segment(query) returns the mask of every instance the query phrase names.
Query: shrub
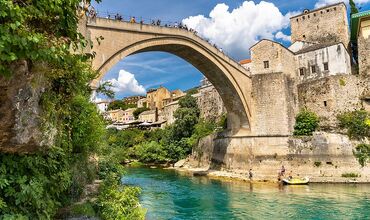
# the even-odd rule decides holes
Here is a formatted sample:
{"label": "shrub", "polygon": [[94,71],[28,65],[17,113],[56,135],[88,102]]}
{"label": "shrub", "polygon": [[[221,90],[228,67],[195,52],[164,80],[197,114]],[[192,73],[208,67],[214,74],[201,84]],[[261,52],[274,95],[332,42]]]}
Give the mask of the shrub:
{"label": "shrub", "polygon": [[301,110],[296,117],[296,123],[294,127],[294,135],[301,136],[307,135],[310,136],[318,127],[319,123],[319,119],[317,115],[313,112],[307,111],[309,110],[303,109],[305,110]]}
{"label": "shrub", "polygon": [[115,173],[109,173],[104,181],[100,187],[100,190],[97,201],[97,205],[100,217],[106,220],[129,220],[144,219],[145,215],[145,210],[140,207],[138,198],[141,190],[137,187],[122,186],[120,182],[120,175],[116,175]]}
{"label": "shrub", "polygon": [[353,151],[354,155],[358,160],[361,166],[364,167],[369,159],[370,159],[370,145],[368,144],[361,144],[357,145],[355,150]]}
{"label": "shrub", "polygon": [[157,142],[153,141],[149,142],[146,142],[136,145],[133,150],[135,151],[136,158],[140,160],[139,161],[146,163],[161,163],[166,161],[167,155],[163,145]]}
{"label": "shrub", "polygon": [[322,163],[320,161],[316,161],[315,163],[314,161],[314,166],[316,167],[320,167]]}
{"label": "shrub", "polygon": [[352,139],[356,139],[360,140],[366,137],[370,137],[370,122],[369,124],[370,117],[370,113],[364,110],[355,110],[357,111],[348,112],[338,115],[337,118],[339,121],[339,126],[347,130],[347,135]]}

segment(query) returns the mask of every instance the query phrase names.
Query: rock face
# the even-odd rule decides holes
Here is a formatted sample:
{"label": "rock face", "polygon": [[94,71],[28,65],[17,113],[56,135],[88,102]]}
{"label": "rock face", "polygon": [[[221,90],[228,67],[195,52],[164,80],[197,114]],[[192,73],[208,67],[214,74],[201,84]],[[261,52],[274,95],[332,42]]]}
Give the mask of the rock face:
{"label": "rock face", "polygon": [[41,129],[41,120],[40,116],[42,111],[39,105],[41,96],[44,89],[43,83],[44,85],[42,74],[31,73],[28,63],[25,61],[20,61],[13,64],[12,69],[13,75],[9,77],[0,76],[0,152],[19,153],[27,153],[35,151],[41,146],[52,144],[52,135],[46,139]]}

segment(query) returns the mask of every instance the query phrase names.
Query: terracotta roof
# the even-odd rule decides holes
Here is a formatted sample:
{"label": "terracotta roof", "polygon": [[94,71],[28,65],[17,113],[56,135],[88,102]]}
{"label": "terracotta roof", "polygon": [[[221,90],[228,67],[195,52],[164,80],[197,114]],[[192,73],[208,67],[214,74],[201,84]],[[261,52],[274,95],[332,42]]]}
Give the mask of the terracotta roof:
{"label": "terracotta roof", "polygon": [[241,64],[241,65],[251,63],[251,59],[245,59],[238,62]]}

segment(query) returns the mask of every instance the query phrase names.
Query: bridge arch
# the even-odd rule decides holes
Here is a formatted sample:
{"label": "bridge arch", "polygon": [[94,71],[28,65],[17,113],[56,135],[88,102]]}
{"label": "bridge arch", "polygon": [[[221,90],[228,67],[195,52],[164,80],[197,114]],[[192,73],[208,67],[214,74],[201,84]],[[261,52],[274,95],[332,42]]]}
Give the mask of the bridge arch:
{"label": "bridge arch", "polygon": [[168,28],[147,25],[133,24],[105,19],[99,19],[93,23],[87,25],[87,33],[92,40],[101,36],[105,39],[99,44],[94,46],[94,52],[97,54],[93,61],[93,67],[100,72],[99,77],[91,83],[96,86],[105,74],[118,62],[128,56],[144,52],[157,51],[170,53],[183,59],[191,64],[201,72],[213,84],[220,95],[224,103],[228,113],[228,127],[234,133],[243,130],[250,130],[250,120],[251,114],[248,101],[250,97],[249,89],[250,77],[246,71],[240,66],[215,48],[192,33],[180,29]]}

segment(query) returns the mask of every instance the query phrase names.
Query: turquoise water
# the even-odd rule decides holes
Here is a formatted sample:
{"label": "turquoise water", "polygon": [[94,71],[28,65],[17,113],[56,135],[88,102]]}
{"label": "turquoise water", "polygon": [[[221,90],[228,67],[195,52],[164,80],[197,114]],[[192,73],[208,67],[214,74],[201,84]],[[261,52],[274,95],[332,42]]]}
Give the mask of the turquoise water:
{"label": "turquoise water", "polygon": [[141,202],[142,206],[147,209],[147,219],[151,220],[172,219],[203,219],[295,219],[370,219],[370,185],[358,184],[345,185],[341,184],[311,184],[307,186],[280,186],[273,184],[251,184],[247,182],[235,181],[225,181],[213,180],[206,177],[198,177],[186,176],[175,171],[169,170],[142,168],[129,168],[126,174],[122,180],[124,184],[135,185],[142,187]]}

